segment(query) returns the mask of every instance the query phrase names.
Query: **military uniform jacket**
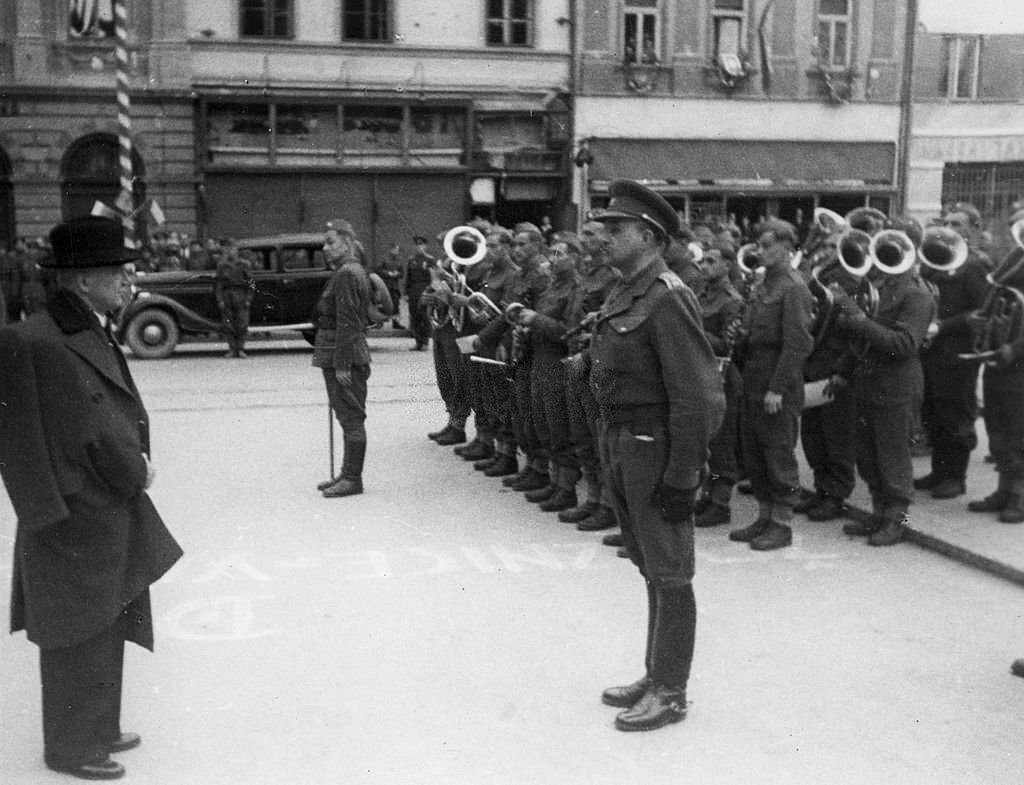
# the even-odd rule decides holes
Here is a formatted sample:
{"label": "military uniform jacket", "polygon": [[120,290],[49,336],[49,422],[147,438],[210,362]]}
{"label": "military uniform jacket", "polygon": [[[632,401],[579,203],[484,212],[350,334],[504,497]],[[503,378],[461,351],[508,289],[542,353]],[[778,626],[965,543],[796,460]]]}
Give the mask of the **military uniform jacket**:
{"label": "military uniform jacket", "polygon": [[703,330],[699,306],[694,294],[658,257],[628,280],[620,281],[610,293],[595,327],[591,347],[592,366],[590,381],[596,400],[604,412],[639,408],[663,410],[669,436],[668,462],[663,474],[674,486],[695,487],[708,456],[708,445],[723,419],[725,403],[717,362]]}
{"label": "military uniform jacket", "polygon": [[432,283],[431,270],[436,264],[436,260],[428,255],[417,253],[408,259],[405,265],[404,276],[405,291],[409,298],[418,298]]}
{"label": "military uniform jacket", "polygon": [[557,360],[566,356],[567,348],[562,336],[572,325],[571,320],[579,282],[578,276],[574,272],[562,278],[553,278],[545,291],[541,293],[535,308],[537,314],[530,327],[530,339],[535,361],[540,359]]}
{"label": "military uniform jacket", "polygon": [[878,287],[879,307],[875,317],[844,321],[844,330],[866,344],[866,350],[860,356],[852,350],[848,351],[841,365],[840,375],[854,380],[854,389],[858,404],[880,406],[908,403],[924,383],[919,352],[928,328],[936,313],[934,298],[923,282],[910,271],[897,276],[886,276]]}
{"label": "military uniform jacket", "polygon": [[312,363],[314,367],[348,370],[352,365],[369,365],[371,360],[365,332],[370,322],[369,309],[372,299],[372,286],[365,268],[353,257],[347,257],[326,284],[317,306],[317,326]]}
{"label": "military uniform jacket", "polygon": [[727,356],[729,349],[728,343],[725,337],[726,328],[743,312],[743,299],[727,278],[720,282],[709,282],[699,298],[704,330],[716,356]]}
{"label": "military uniform jacket", "polygon": [[939,331],[924,350],[922,359],[931,367],[935,365],[958,365],[964,362],[958,358],[958,354],[972,351],[973,335],[967,323],[967,317],[969,313],[980,308],[984,301],[988,288],[986,277],[988,270],[984,262],[972,252],[965,263],[951,275],[926,268],[922,271],[926,278],[938,288],[937,317]]}
{"label": "military uniform jacket", "polygon": [[[1024,392],[1024,333],[1010,344],[1014,359],[1010,364],[1003,366],[985,365],[984,371],[986,383],[1014,389]],[[992,274],[994,280],[1024,294],[1024,250],[1014,249]]]}
{"label": "military uniform jacket", "polygon": [[[549,274],[540,268],[538,258],[535,265],[527,268],[517,268],[514,276],[507,289],[506,298],[509,304],[520,303],[528,308],[535,309],[541,295],[549,285]],[[492,348],[497,346],[506,335],[511,335],[510,325],[503,319],[493,319],[482,329],[478,335],[483,346]]]}
{"label": "military uniform jacket", "polygon": [[129,612],[128,639],[150,649],[154,643],[148,589],[182,554],[145,492],[146,468],[142,453],[149,454],[148,418],[135,385],[92,311],[77,296],[59,290],[52,299],[48,311],[0,331],[0,472],[17,516],[11,607],[11,631],[25,629],[29,638],[42,648],[61,648],[84,642],[112,624],[126,608]]}
{"label": "military uniform jacket", "polygon": [[754,399],[762,399],[768,391],[782,395],[784,406],[798,410],[803,406],[803,365],[813,348],[813,339],[809,330],[812,318],[812,296],[798,272],[787,267],[766,276],[763,282],[753,292],[745,318],[747,333],[743,380],[745,394]]}

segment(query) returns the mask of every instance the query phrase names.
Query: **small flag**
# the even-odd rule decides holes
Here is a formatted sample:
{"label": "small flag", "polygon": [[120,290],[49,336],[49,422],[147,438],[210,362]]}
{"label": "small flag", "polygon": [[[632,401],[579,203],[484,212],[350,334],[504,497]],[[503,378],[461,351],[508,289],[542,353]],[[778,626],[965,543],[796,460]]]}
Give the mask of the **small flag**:
{"label": "small flag", "polygon": [[120,221],[120,217],[119,213],[101,201],[95,201],[90,211],[90,215],[96,217],[102,217]]}
{"label": "small flag", "polygon": [[156,201],[157,200],[150,200],[149,211],[150,215],[155,223],[161,226],[166,223],[166,218],[164,213]]}

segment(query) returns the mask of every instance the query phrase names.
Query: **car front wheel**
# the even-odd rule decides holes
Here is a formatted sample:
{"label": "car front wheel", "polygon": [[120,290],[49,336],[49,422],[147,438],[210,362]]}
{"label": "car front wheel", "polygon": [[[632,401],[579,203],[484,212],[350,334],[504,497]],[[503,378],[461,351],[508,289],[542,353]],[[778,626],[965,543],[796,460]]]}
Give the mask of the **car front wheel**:
{"label": "car front wheel", "polygon": [[131,319],[126,329],[125,340],[135,356],[144,359],[162,359],[171,355],[180,338],[180,330],[174,318],[164,310],[156,309],[148,309],[140,312]]}

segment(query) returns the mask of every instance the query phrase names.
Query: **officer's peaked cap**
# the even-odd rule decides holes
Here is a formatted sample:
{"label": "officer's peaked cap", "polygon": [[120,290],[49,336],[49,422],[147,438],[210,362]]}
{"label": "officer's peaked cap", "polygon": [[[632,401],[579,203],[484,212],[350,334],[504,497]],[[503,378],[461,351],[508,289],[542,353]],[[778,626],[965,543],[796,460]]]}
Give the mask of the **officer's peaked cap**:
{"label": "officer's peaked cap", "polygon": [[141,258],[139,253],[125,246],[124,230],[120,222],[109,218],[91,215],[71,219],[58,225],[49,234],[53,255],[39,262],[40,266],[61,269],[83,269],[116,266],[135,261]]}
{"label": "officer's peaked cap", "polygon": [[660,232],[663,237],[672,237],[679,231],[680,221],[676,211],[661,195],[633,180],[619,179],[612,182],[609,188],[610,200],[606,210],[594,216],[594,220],[603,222],[627,219],[644,221]]}

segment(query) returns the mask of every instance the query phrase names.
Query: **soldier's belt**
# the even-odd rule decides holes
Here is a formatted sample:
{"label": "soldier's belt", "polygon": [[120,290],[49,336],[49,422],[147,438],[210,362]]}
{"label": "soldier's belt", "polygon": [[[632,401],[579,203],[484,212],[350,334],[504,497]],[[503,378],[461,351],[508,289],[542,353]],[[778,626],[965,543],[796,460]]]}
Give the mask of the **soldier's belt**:
{"label": "soldier's belt", "polygon": [[623,406],[605,407],[600,407],[600,417],[606,424],[613,425],[632,424],[637,425],[641,424],[645,425],[666,424],[669,419],[669,410],[667,404],[650,404],[644,405],[627,407]]}

